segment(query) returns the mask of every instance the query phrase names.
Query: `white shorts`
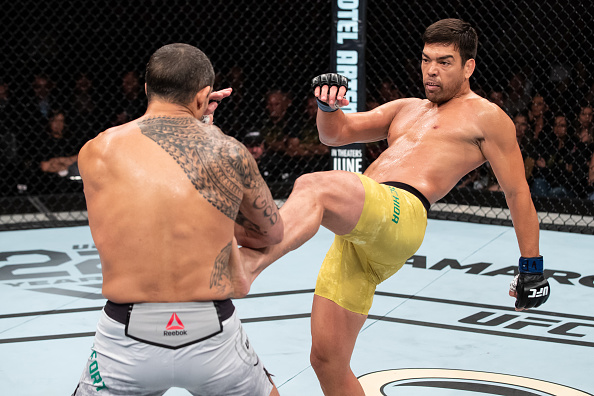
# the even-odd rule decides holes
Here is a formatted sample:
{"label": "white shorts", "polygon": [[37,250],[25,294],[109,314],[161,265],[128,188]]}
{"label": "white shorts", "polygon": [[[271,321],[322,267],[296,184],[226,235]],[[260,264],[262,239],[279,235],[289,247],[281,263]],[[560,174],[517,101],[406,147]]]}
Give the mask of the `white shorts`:
{"label": "white shorts", "polygon": [[98,324],[91,355],[88,360],[78,386],[73,395],[79,396],[94,395],[163,395],[171,386],[188,390],[192,395],[259,396],[269,396],[273,386],[264,367],[252,347],[234,310],[230,317],[221,322],[223,331],[204,340],[174,349],[153,345],[126,336],[126,325],[109,317],[104,310]]}

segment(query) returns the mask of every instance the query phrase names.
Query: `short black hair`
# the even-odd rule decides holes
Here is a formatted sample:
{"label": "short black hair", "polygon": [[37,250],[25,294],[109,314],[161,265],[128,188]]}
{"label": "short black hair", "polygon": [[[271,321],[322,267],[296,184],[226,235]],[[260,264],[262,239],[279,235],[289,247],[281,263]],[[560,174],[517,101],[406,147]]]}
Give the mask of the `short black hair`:
{"label": "short black hair", "polygon": [[443,19],[434,23],[428,27],[423,35],[423,40],[424,44],[453,44],[455,48],[459,51],[463,66],[467,60],[476,58],[478,43],[478,37],[476,31],[470,24],[459,19],[451,18]]}
{"label": "short black hair", "polygon": [[242,140],[242,143],[247,147],[249,147],[258,146],[264,143],[264,138],[260,132],[258,131],[253,131],[248,133],[247,133]]}
{"label": "short black hair", "polygon": [[184,105],[192,101],[195,95],[203,88],[214,85],[214,70],[208,57],[199,49],[191,45],[180,43],[174,43],[162,47],[155,51],[150,58],[146,68],[147,96],[149,103],[155,96],[169,102]]}

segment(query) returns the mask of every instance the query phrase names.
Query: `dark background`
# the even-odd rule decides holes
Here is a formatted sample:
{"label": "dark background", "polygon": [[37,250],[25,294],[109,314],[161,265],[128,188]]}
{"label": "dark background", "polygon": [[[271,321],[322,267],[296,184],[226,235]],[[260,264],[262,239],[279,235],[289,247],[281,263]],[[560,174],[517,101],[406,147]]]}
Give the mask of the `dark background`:
{"label": "dark background", "polygon": [[[291,93],[296,111],[302,111],[302,103],[309,93],[309,82],[314,75],[329,71],[332,33],[331,2],[318,0],[298,1],[279,0],[272,2],[250,0],[212,1],[48,1],[1,2],[0,27],[2,40],[0,82],[7,83],[17,116],[2,115],[0,131],[4,148],[0,147],[3,184],[0,195],[7,197],[24,195],[14,187],[20,183],[21,169],[10,157],[6,142],[16,139],[18,144],[26,146],[30,140],[32,120],[26,106],[31,96],[31,82],[35,74],[46,74],[55,86],[54,92],[60,101],[67,102],[78,73],[85,73],[92,79],[94,94],[98,105],[81,135],[91,137],[113,124],[115,101],[124,72],[133,70],[142,75],[150,54],[165,43],[184,42],[197,46],[209,56],[218,75],[215,90],[230,85],[229,72],[236,66],[244,73],[237,95],[243,100],[231,99],[217,110],[216,121],[223,131],[239,138],[259,125],[265,113],[265,93],[274,87]],[[593,84],[592,71],[594,52],[593,11],[590,2],[526,1],[368,1],[367,22],[366,78],[368,99],[378,99],[378,85],[389,78],[404,96],[422,96],[419,72],[422,33],[426,26],[444,17],[458,17],[474,25],[479,35],[478,65],[472,81],[472,88],[485,95],[492,89],[506,90],[513,75],[521,73],[532,93],[543,92],[550,100],[552,110],[563,109],[571,118]],[[569,72],[565,82],[569,93],[557,95],[554,71],[559,67]],[[581,212],[576,203],[564,203],[561,212]],[[472,197],[463,196],[460,204],[473,204]],[[290,190],[285,189],[276,196],[282,199]],[[71,189],[78,194],[83,188],[78,184]]]}

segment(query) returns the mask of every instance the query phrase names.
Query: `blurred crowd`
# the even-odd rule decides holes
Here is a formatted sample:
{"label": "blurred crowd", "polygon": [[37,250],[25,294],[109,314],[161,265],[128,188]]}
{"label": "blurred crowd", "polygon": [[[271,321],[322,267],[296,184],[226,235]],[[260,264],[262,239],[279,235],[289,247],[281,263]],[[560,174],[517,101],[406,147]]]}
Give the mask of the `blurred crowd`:
{"label": "blurred crowd", "polygon": [[[0,190],[3,197],[21,193],[42,194],[78,191],[82,190],[77,165],[77,153],[85,142],[107,128],[125,123],[142,115],[147,106],[143,80],[135,69],[121,73],[118,92],[108,95],[100,94],[97,85],[101,82],[84,73],[73,76],[71,87],[60,87],[47,75],[39,74],[33,75],[27,94],[16,96],[7,81],[0,80],[0,169],[3,175]],[[512,118],[516,128],[516,137],[523,157],[526,177],[533,195],[537,196],[594,200],[594,128],[592,119],[594,98],[594,85],[570,83],[562,74],[558,79],[552,78],[549,86],[537,91],[523,72],[511,77],[506,86],[485,89],[474,87],[475,91],[499,106]],[[297,97],[291,92],[278,88],[271,88],[254,99],[254,90],[247,87],[242,68],[233,67],[224,73],[217,74],[215,88],[233,87],[233,94],[220,105],[215,115],[215,124],[228,134],[243,142],[255,158],[266,181],[271,185],[280,184],[291,185],[298,176],[304,173],[330,169],[329,149],[319,141],[316,125],[317,106],[314,96]],[[421,96],[422,92],[401,90],[391,79],[386,79],[369,91],[366,104],[368,110],[387,102],[407,96]],[[457,188],[496,191],[500,189],[488,163],[464,176]],[[387,146],[386,140],[366,145],[366,163],[373,161]]]}

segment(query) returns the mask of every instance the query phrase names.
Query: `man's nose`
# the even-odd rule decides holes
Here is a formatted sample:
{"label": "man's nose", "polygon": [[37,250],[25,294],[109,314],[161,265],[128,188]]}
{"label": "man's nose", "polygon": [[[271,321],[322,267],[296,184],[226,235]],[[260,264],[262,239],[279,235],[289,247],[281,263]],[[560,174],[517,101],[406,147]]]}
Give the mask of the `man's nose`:
{"label": "man's nose", "polygon": [[428,67],[427,72],[429,75],[433,76],[437,75],[437,66],[434,62],[430,62]]}

